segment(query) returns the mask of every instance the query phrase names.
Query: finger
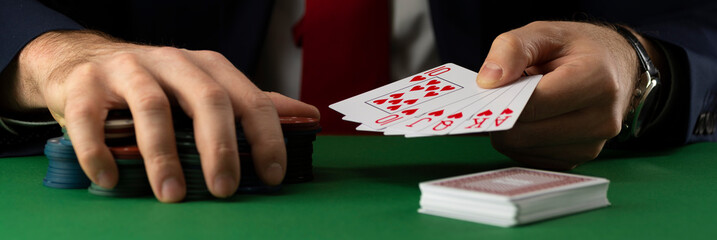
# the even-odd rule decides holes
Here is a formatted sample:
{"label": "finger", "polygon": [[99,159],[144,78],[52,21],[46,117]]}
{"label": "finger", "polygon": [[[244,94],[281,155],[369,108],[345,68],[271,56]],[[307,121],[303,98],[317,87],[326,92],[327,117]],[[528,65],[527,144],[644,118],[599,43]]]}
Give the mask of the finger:
{"label": "finger", "polygon": [[277,111],[279,116],[307,117],[316,118],[320,118],[320,114],[318,109],[311,105],[297,100],[292,98],[287,97],[279,93],[275,92],[264,92],[272,101]]}
{"label": "finger", "polygon": [[184,176],[178,158],[174,136],[169,100],[160,86],[150,72],[146,70],[134,55],[121,55],[114,60],[113,65],[122,67],[117,69],[110,74],[114,91],[125,99],[132,113],[136,132],[137,143],[145,163],[147,174],[155,196],[162,202],[177,202],[182,200],[186,194]]}
{"label": "finger", "polygon": [[210,192],[216,197],[223,198],[233,196],[239,184],[240,174],[239,158],[232,102],[224,86],[217,83],[215,79],[189,59],[185,51],[172,48],[161,48],[159,53],[158,66],[152,70],[158,76],[164,87],[174,94],[181,107],[193,120],[194,132],[198,150],[200,155],[203,172]]}
{"label": "finger", "polygon": [[286,163],[287,158],[285,144],[277,113],[268,97],[261,92],[254,92],[252,97],[241,104],[242,112],[242,125],[246,134],[247,139],[251,145],[255,169],[262,181],[268,185],[274,186],[280,184],[283,180],[286,170]]}
{"label": "finger", "polygon": [[64,110],[67,130],[72,140],[73,146],[81,166],[86,175],[96,184],[104,188],[112,188],[117,184],[118,172],[111,153],[104,143],[104,121],[107,114],[106,106],[99,104],[106,102],[106,87],[100,83],[100,69],[94,64],[84,64],[76,68],[66,79],[66,91],[67,97]]}
{"label": "finger", "polygon": [[479,86],[486,88],[493,88],[505,85],[518,79],[526,68],[540,62],[552,58],[558,54],[563,45],[563,38],[559,37],[558,29],[551,27],[545,22],[534,22],[523,27],[509,31],[498,36],[493,42],[486,58],[477,76],[476,80]]}
{"label": "finger", "polygon": [[590,108],[572,112],[549,119],[540,121],[516,124],[512,129],[506,131],[492,132],[491,137],[494,143],[506,148],[513,149],[519,149],[551,146],[590,141],[597,141],[609,139],[617,135],[621,128],[620,116],[618,112],[612,112],[606,108]]}
{"label": "finger", "polygon": [[205,69],[213,69],[207,72],[228,90],[235,114],[240,117],[244,132],[252,148],[252,154],[256,172],[263,182],[269,185],[279,185],[283,179],[286,168],[286,150],[276,109],[272,103],[272,99],[261,91],[245,76],[220,54],[209,51],[194,52],[194,59],[197,64]]}
{"label": "finger", "polygon": [[596,72],[589,66],[595,66],[593,60],[585,59],[560,66],[543,76],[539,84],[525,107],[523,112],[520,117],[521,122],[530,122],[543,120],[595,105],[606,105],[611,98],[610,95],[616,93],[615,86],[608,83],[612,82],[602,79],[606,76]]}

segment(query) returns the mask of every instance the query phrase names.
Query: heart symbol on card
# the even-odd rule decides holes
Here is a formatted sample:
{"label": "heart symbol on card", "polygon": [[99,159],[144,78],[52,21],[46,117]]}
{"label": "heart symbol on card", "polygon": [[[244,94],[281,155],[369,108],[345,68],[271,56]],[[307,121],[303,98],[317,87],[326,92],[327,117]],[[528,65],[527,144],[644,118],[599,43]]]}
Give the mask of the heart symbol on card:
{"label": "heart symbol on card", "polygon": [[514,112],[509,108],[504,109],[501,113],[501,115],[506,114],[511,114]]}
{"label": "heart symbol on card", "polygon": [[411,115],[415,113],[418,109],[408,109],[410,110],[405,110],[400,113],[402,113],[406,115]]}
{"label": "heart symbol on card", "polygon": [[418,99],[412,99],[408,100],[406,100],[403,102],[410,105],[411,104],[412,104],[416,103]]}
{"label": "heart symbol on card", "polygon": [[434,96],[439,95],[438,93],[434,92],[429,92],[425,95],[423,96],[426,97],[430,97]]}
{"label": "heart symbol on card", "polygon": [[429,81],[426,85],[434,85],[440,83],[440,81],[434,79],[434,80]]}
{"label": "heart symbol on card", "polygon": [[373,103],[380,105],[386,102],[388,100],[386,99],[377,99],[379,100],[374,100]]}
{"label": "heart symbol on card", "polygon": [[410,82],[419,81],[425,80],[426,78],[422,76],[418,75],[418,76],[413,77]]}
{"label": "heart symbol on card", "polygon": [[458,112],[458,113],[451,115],[450,115],[446,118],[451,118],[458,119],[462,117],[462,115],[463,117],[462,112]]}
{"label": "heart symbol on card", "polygon": [[402,93],[398,93],[390,95],[390,97],[395,98],[399,98],[404,94]]}
{"label": "heart symbol on card", "polygon": [[399,109],[401,105],[393,105],[395,106],[390,106],[386,108],[392,111],[394,111],[398,109],[398,107]]}
{"label": "heart symbol on card", "polygon": [[435,116],[437,117],[442,115],[443,114],[443,110],[438,110],[440,111],[435,111],[428,114],[428,115]]}
{"label": "heart symbol on card", "polygon": [[403,99],[397,99],[388,101],[390,103],[395,105],[396,104],[401,103],[399,102],[403,101]]}
{"label": "heart symbol on card", "polygon": [[424,87],[418,86],[419,85],[415,86],[414,87],[409,90],[411,91],[415,91],[424,89]]}
{"label": "heart symbol on card", "polygon": [[437,90],[440,88],[436,86],[432,86],[428,87],[425,91],[432,91]]}
{"label": "heart symbol on card", "polygon": [[484,111],[480,113],[479,113],[475,116],[490,116],[492,115],[492,111],[488,110],[487,110],[485,111]]}
{"label": "heart symbol on card", "polygon": [[455,89],[455,87],[450,86],[446,86],[442,88],[441,91],[446,91]]}

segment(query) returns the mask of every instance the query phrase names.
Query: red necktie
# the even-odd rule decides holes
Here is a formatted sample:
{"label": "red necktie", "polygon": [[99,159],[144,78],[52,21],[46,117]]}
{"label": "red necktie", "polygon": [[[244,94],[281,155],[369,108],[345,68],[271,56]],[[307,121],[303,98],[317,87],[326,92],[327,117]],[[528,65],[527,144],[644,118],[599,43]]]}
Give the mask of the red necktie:
{"label": "red necktie", "polygon": [[389,48],[390,44],[389,13],[389,1],[381,0],[306,0],[305,16],[296,26],[294,32],[296,43],[302,47],[303,54],[302,81],[300,95],[300,99],[319,108],[321,116],[322,133],[355,133],[356,124],[340,120],[342,115],[328,108],[328,105],[389,83]]}

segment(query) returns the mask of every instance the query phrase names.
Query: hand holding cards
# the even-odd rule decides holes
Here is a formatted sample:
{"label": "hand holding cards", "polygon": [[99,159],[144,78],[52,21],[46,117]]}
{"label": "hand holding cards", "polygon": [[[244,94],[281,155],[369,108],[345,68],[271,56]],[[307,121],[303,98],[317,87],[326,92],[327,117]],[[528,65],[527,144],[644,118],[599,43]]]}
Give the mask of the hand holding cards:
{"label": "hand holding cards", "polygon": [[383,132],[387,135],[404,135],[408,137],[461,134],[505,130],[512,128],[542,76],[539,75],[524,77],[509,85],[493,89],[482,89],[475,84],[477,73],[454,64],[449,63],[333,104],[329,107],[345,115],[344,120],[362,123],[357,130]]}
{"label": "hand holding cards", "polygon": [[584,211],[610,205],[606,197],[609,181],[605,179],[599,178],[521,168],[509,168],[461,176],[420,183],[421,195],[419,212],[427,214],[505,227],[528,223],[550,218]]}

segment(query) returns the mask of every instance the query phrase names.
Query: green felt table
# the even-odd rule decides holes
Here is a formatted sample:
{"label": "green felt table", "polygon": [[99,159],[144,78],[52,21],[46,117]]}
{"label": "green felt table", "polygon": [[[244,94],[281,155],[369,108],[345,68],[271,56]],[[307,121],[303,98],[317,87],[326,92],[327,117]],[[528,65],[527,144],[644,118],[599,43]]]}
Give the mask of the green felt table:
{"label": "green felt table", "polygon": [[131,239],[144,238],[167,239],[679,239],[715,239],[717,231],[717,143],[700,143],[679,148],[648,152],[605,152],[596,160],[571,171],[573,173],[607,178],[611,181],[608,196],[612,206],[605,208],[512,228],[503,228],[420,214],[416,212],[420,195],[417,183],[428,180],[519,165],[492,149],[488,139],[483,137],[442,137],[411,139],[376,136],[320,136],[315,143],[314,163],[316,179],[312,182],[287,185],[276,195],[243,195],[224,200],[187,202],[178,204],[162,204],[151,198],[116,199],[91,195],[85,190],[66,190],[46,188],[41,184],[48,162],[43,156],[0,159],[0,239]]}

